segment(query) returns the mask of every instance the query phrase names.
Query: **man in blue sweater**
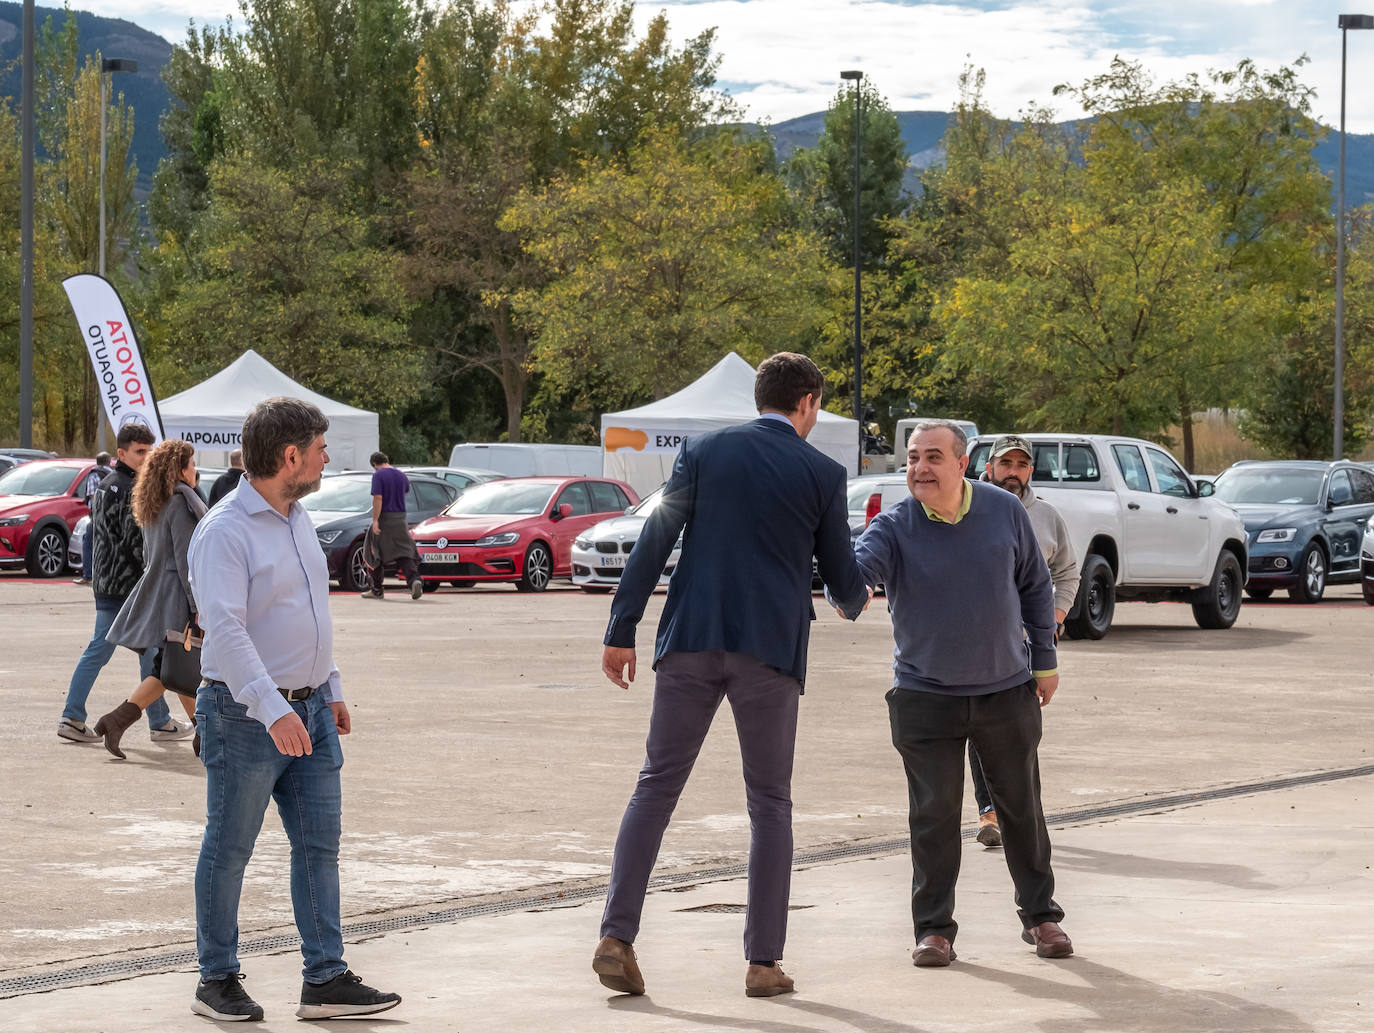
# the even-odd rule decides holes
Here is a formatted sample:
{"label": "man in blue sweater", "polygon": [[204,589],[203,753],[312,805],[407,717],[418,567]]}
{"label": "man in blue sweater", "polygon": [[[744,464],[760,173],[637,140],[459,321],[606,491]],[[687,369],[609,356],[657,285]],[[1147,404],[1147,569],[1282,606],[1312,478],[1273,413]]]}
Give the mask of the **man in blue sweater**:
{"label": "man in blue sweater", "polygon": [[[955,886],[959,869],[964,749],[972,740],[1000,814],[1006,859],[1015,887],[1023,938],[1042,958],[1070,956],[1071,941],[1058,925],[1064,914],[1053,898],[1050,843],[1041,805],[1037,747],[1041,736],[1040,708],[1050,702],[1058,686],[1052,582],[1025,508],[1014,495],[995,486],[966,480],[966,437],[954,423],[933,420],[917,425],[909,441],[907,475],[911,496],[875,517],[856,545],[856,557],[868,585],[884,584],[892,613],[895,643],[894,686],[887,694],[893,743],[902,756],[908,781],[913,880],[912,907],[917,945],[912,958],[917,967],[943,967],[953,960]],[[852,620],[859,613],[852,603],[836,609]]]}

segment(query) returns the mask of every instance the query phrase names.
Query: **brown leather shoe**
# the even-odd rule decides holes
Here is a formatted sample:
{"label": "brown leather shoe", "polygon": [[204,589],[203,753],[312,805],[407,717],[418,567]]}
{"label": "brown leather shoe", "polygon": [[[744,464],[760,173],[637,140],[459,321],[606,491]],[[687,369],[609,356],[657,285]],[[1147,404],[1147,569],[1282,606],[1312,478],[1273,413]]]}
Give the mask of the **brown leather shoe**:
{"label": "brown leather shoe", "polygon": [[979,815],[979,825],[976,838],[979,843],[989,848],[997,847],[1002,845],[1002,838],[995,810]]}
{"label": "brown leather shoe", "polygon": [[945,937],[935,934],[928,934],[919,940],[912,954],[914,965],[918,967],[947,967],[957,956],[950,941]]}
{"label": "brown leather shoe", "polygon": [[621,993],[640,995],[645,993],[645,985],[637,963],[635,953],[631,945],[613,937],[607,936],[602,938],[595,949],[592,967],[603,986]]}
{"label": "brown leather shoe", "polygon": [[773,966],[749,965],[746,974],[746,997],[770,997],[795,991],[794,980],[783,972],[776,962]]}
{"label": "brown leather shoe", "polygon": [[1056,922],[1049,921],[1023,930],[1022,935],[1023,942],[1035,945],[1037,957],[1045,958],[1064,958],[1073,954],[1073,947],[1069,937]]}

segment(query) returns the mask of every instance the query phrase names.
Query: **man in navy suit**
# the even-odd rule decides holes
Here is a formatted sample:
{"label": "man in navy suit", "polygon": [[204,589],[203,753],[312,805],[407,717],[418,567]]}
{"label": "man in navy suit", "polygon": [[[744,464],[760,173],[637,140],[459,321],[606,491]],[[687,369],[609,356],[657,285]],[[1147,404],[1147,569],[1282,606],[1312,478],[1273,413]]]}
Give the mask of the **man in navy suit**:
{"label": "man in navy suit", "polygon": [[604,641],[603,672],[623,689],[635,678],[635,629],[679,534],[683,551],[671,579],[654,650],[656,681],[644,766],[618,832],[605,911],[592,967],[605,987],[640,995],[645,987],[633,950],[648,882],[664,832],[722,698],[731,703],[741,748],[751,829],[747,920],[744,935],[747,996],[771,996],[792,991],[794,983],[777,965],[784,948],[793,846],[790,789],[799,698],[804,681],[809,625],[815,616],[811,598],[812,555],[833,597],[846,599],[856,614],[870,596],[852,553],[845,496],[846,470],[803,440],[817,421],[824,382],[818,367],[806,356],[779,352],[760,365],[754,387],[759,420],[688,439],[680,450],[660,504],[649,518],[621,577]]}

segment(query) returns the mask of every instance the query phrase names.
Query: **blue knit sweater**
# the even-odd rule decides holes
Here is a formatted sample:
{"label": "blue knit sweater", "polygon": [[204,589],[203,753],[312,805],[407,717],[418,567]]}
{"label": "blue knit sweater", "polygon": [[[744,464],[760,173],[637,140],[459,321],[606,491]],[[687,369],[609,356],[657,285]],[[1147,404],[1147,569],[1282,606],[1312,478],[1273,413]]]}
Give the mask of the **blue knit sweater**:
{"label": "blue knit sweater", "polygon": [[973,482],[969,512],[954,524],[928,518],[923,506],[911,496],[877,515],[855,545],[856,557],[868,585],[884,584],[893,619],[895,686],[960,696],[998,692],[1026,682],[1034,671],[1056,670],[1052,581],[1025,509],[1016,495],[992,485]]}

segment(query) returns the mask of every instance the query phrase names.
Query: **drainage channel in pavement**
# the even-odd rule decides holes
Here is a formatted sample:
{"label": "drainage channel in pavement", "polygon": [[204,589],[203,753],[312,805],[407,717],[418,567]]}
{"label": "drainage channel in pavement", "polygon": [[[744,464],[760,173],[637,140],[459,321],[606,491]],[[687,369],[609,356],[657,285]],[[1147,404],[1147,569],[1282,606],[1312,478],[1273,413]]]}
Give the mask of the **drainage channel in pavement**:
{"label": "drainage channel in pavement", "polygon": [[[1374,764],[1361,767],[1326,771],[1147,798],[1045,815],[1048,826],[1056,827],[1097,822],[1227,799],[1374,775]],[[347,924],[342,928],[346,939],[415,929],[483,917],[577,905],[605,897],[605,882],[573,888],[541,887],[501,900]],[[195,966],[196,958],[194,947],[181,950],[101,962],[0,980],[0,999],[130,978]],[[908,852],[908,837],[869,841],[802,852],[794,856],[794,868]],[[746,876],[747,864],[735,864],[665,873],[651,880],[649,889],[670,890]],[[293,934],[258,938],[240,943],[239,956],[269,954],[299,947],[299,937]],[[972,825],[961,832],[966,841],[977,834]]]}

